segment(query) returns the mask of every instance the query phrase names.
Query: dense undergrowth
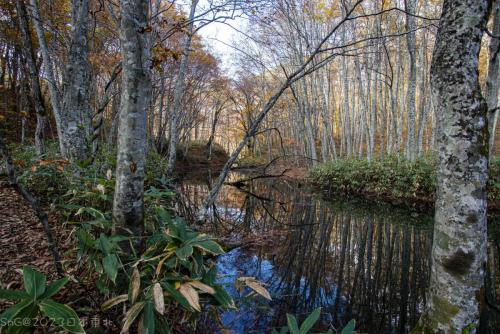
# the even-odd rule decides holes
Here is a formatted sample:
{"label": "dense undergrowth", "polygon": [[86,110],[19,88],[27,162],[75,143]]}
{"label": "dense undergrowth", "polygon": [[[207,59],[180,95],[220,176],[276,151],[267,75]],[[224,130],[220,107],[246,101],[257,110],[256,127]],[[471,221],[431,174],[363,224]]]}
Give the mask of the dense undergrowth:
{"label": "dense undergrowth", "polygon": [[[375,159],[370,162],[365,159],[343,159],[323,164],[312,169],[309,176],[312,183],[327,192],[334,195],[345,194],[359,195],[392,201],[401,201],[411,204],[417,202],[432,205],[435,197],[436,183],[437,157],[429,155],[410,162],[396,156],[390,156],[383,159]],[[500,201],[500,158],[493,158],[490,164],[490,176],[488,186],[488,200],[493,203]]]}
{"label": "dense undergrowth", "polygon": [[[223,286],[217,284],[217,270],[214,259],[225,251],[212,237],[191,229],[183,219],[176,216],[172,208],[175,194],[171,182],[163,175],[166,165],[163,158],[152,150],[148,152],[145,183],[145,234],[141,239],[128,235],[118,234],[113,224],[111,214],[114,186],[115,154],[102,148],[94,163],[86,166],[72,166],[58,157],[56,144],[52,143],[43,159],[37,158],[32,147],[24,146],[10,146],[20,183],[39,198],[46,208],[54,215],[63,228],[69,229],[69,234],[74,236],[73,247],[64,254],[63,261],[66,272],[78,273],[74,276],[79,283],[92,286],[100,294],[102,304],[98,312],[103,312],[107,318],[116,319],[122,329],[135,332],[141,328],[144,333],[194,332],[198,316],[202,310],[210,310],[210,314],[216,314],[221,310],[236,307],[233,301]],[[25,326],[14,321],[17,313],[9,309],[0,315],[3,325],[12,324],[6,332],[15,331],[26,332],[30,330],[31,323]],[[0,292],[0,298],[13,295],[5,290]],[[75,305],[81,309],[89,308],[85,305]],[[254,287],[260,287],[259,282],[253,282]],[[123,316],[123,303],[127,311]],[[219,317],[213,315],[214,322]],[[140,251],[133,245],[139,245]]]}

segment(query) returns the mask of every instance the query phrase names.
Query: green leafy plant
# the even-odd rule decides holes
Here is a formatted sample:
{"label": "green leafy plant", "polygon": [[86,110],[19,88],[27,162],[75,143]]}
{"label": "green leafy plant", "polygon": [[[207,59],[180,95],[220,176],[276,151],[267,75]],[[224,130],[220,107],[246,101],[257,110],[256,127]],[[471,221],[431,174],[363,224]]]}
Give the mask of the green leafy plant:
{"label": "green leafy plant", "polygon": [[[306,334],[310,333],[314,326],[320,318],[321,312],[321,307],[315,309],[312,313],[307,316],[300,326],[295,316],[287,313],[287,326],[282,327],[279,331],[273,328],[272,334],[288,334],[286,333],[295,334]],[[355,325],[355,320],[353,319],[339,332],[342,334],[350,334],[354,333]],[[334,334],[333,330],[329,329],[326,333],[321,334]]]}
{"label": "green leafy plant", "polygon": [[[108,223],[82,222],[77,230],[79,263],[87,268],[90,277],[97,275],[96,283],[101,293],[114,295],[102,305],[102,311],[109,312],[118,304],[128,303],[128,311],[122,321],[123,332],[134,326],[142,328],[144,333],[159,333],[168,332],[169,327],[165,315],[167,308],[182,310],[188,317],[202,311],[204,305],[214,305],[224,308],[234,308],[234,302],[224,288],[216,282],[217,273],[215,264],[211,261],[213,257],[224,253],[222,247],[206,234],[188,228],[184,221],[178,218],[173,219],[162,205],[155,206],[155,215],[149,218],[155,220],[156,230],[146,239],[144,252],[140,255],[130,252],[123,252],[122,244],[134,245],[135,241],[132,237],[127,237],[122,235],[106,234]],[[154,189],[152,198],[159,193],[170,196],[166,190]],[[106,220],[107,215],[94,213],[99,219]]]}
{"label": "green leafy plant", "polygon": [[46,316],[51,319],[54,323],[70,333],[85,333],[76,312],[68,306],[50,299],[61,290],[68,281],[68,278],[63,278],[51,284],[46,285],[46,277],[41,273],[28,267],[23,267],[23,278],[25,291],[17,291],[0,289],[0,298],[9,300],[18,301],[18,303],[4,311],[0,316],[0,326],[7,334],[12,333],[27,333],[34,326],[36,318],[41,315]]}
{"label": "green leafy plant", "polygon": [[373,196],[381,198],[412,200],[418,199],[432,202],[436,187],[436,176],[437,160],[432,156],[422,157],[413,162],[397,156],[388,156],[383,159],[376,159],[372,160],[351,158],[338,160],[321,165],[312,169],[310,173],[311,181],[316,185],[332,193],[344,193]]}

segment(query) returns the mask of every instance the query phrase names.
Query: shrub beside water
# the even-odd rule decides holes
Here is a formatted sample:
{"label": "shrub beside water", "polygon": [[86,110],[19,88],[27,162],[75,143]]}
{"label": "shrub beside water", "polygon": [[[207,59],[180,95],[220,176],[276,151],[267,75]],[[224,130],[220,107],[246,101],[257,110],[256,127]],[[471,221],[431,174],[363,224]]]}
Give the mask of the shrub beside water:
{"label": "shrub beside water", "polygon": [[[313,184],[332,194],[353,194],[392,200],[414,201],[432,203],[435,197],[437,178],[436,174],[438,162],[437,157],[428,155],[420,158],[412,163],[396,156],[390,156],[383,159],[375,159],[370,162],[365,159],[344,159],[330,162],[313,168],[310,173],[310,178]],[[488,196],[490,201],[500,201],[500,158],[491,160],[490,167],[490,178],[488,188]]]}

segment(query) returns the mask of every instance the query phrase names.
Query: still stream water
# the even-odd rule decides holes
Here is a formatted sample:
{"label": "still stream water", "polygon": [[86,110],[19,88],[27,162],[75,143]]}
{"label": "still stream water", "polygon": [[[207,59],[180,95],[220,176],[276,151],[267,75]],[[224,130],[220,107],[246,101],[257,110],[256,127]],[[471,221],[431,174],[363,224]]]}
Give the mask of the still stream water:
{"label": "still stream water", "polygon": [[[211,232],[231,239],[243,245],[218,258],[217,264],[222,283],[226,284],[238,307],[238,311],[229,311],[221,314],[221,321],[228,333],[269,333],[272,329],[286,324],[286,313],[295,314],[301,319],[317,307],[322,306],[321,328],[341,328],[351,319],[356,319],[356,328],[364,333],[405,333],[416,323],[425,301],[425,291],[428,283],[432,237],[432,216],[386,205],[368,205],[360,201],[338,200],[330,201],[299,185],[282,179],[260,179],[252,182],[242,189],[225,185],[217,204],[218,228]],[[185,180],[180,187],[188,210],[194,211],[201,206],[208,192],[210,182],[199,180]],[[263,282],[274,298],[271,302],[255,297],[248,297],[250,290],[238,291],[233,283],[241,276],[254,277]],[[241,179],[249,176],[232,174],[231,179]]]}

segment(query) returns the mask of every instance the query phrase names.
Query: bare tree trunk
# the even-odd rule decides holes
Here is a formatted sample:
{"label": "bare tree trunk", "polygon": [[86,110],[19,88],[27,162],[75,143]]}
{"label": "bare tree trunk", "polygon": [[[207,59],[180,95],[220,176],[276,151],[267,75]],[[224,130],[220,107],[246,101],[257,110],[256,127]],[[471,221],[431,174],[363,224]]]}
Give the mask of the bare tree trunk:
{"label": "bare tree trunk", "polygon": [[29,28],[27,11],[23,0],[17,0],[16,5],[19,21],[19,25],[23,42],[23,50],[28,67],[30,79],[31,91],[37,117],[37,121],[35,135],[35,149],[38,156],[40,156],[45,152],[44,139],[44,133],[46,116],[46,112],[40,87],[38,69],[36,65],[35,53],[34,51]]}
{"label": "bare tree trunk", "polygon": [[212,151],[215,135],[217,124],[219,120],[219,116],[222,111],[224,108],[224,102],[222,101],[217,101],[215,105],[215,108],[211,125],[210,133],[209,138],[207,142],[206,148],[207,152],[207,160],[211,161],[212,155]]}
{"label": "bare tree trunk", "polygon": [[170,127],[170,133],[169,152],[167,170],[167,174],[172,175],[176,161],[176,153],[179,136],[179,122],[181,115],[181,104],[184,91],[184,79],[187,68],[193,32],[194,22],[193,20],[198,2],[198,0],[192,0],[189,18],[189,23],[181,61],[174,94],[173,111]]}
{"label": "bare tree trunk", "polygon": [[427,34],[424,32],[421,43],[422,43],[420,50],[420,57],[421,74],[419,86],[419,117],[418,124],[417,147],[417,156],[421,156],[423,152],[423,141],[424,131],[426,127],[427,117],[429,111],[430,105],[427,101],[430,99],[427,93],[427,68],[428,63],[427,58]]}
{"label": "bare tree trunk", "polygon": [[[347,61],[346,57],[342,57],[342,67],[341,69],[343,86],[343,95],[344,101],[343,108],[345,123],[345,128],[346,132],[345,136],[346,144],[346,153],[348,157],[352,156],[353,152],[352,142],[351,123],[351,116],[349,112],[349,103],[348,99],[349,95],[348,79],[348,68]],[[346,43],[346,28],[343,28],[342,33],[342,41]]]}
{"label": "bare tree trunk", "polygon": [[144,228],[144,210],[143,206],[144,198],[145,151],[147,144],[147,111],[149,107],[152,89],[150,69],[150,52],[147,39],[148,9],[148,0],[121,0],[121,12],[120,35],[122,46],[123,68],[122,89],[118,136],[118,149],[116,175],[116,183],[113,207],[113,219],[119,231],[126,234],[131,233],[135,236],[141,236]]}
{"label": "bare tree trunk", "polygon": [[68,62],[65,71],[65,77],[61,120],[64,151],[63,155],[71,161],[86,161],[89,157],[90,153],[89,140],[91,124],[90,91],[90,84],[91,80],[90,69],[88,58],[88,46],[89,0],[72,0],[72,20],[71,43],[68,58]]}
{"label": "bare tree trunk", "polygon": [[486,215],[487,205],[486,186],[488,178],[488,158],[487,153],[488,137],[486,129],[487,106],[479,88],[478,69],[478,60],[483,32],[488,19],[491,1],[487,0],[444,0],[431,69],[432,95],[439,125],[438,140],[440,161],[439,165],[430,285],[428,292],[426,308],[414,332],[453,333],[475,333],[479,320],[480,309],[484,306],[484,283],[487,253],[487,236]]}
{"label": "bare tree trunk", "polygon": [[60,96],[56,84],[52,60],[50,56],[41,19],[40,13],[37,0],[30,0],[33,22],[38,39],[43,60],[44,72],[47,78],[51,102],[52,107],[56,123],[59,142],[60,150],[62,155],[65,155],[65,147],[63,144],[63,137],[61,131],[61,107]]}
{"label": "bare tree trunk", "polygon": [[409,54],[409,74],[407,92],[407,110],[408,114],[407,125],[408,132],[407,135],[407,150],[406,155],[408,160],[413,161],[415,158],[415,104],[416,82],[416,64],[415,53],[416,49],[415,42],[415,18],[411,15],[416,13],[416,4],[417,0],[405,0],[405,5],[407,13],[406,17],[407,41],[407,46]]}
{"label": "bare tree trunk", "polygon": [[489,145],[489,155],[492,156],[493,152],[495,137],[495,133],[499,111],[497,108],[498,104],[499,79],[500,63],[500,59],[499,55],[500,49],[500,41],[498,37],[500,34],[500,0],[494,0],[492,15],[493,15],[493,35],[497,37],[491,38],[489,49],[489,62],[487,80],[487,88],[486,97],[489,109],[488,116],[489,132],[490,136]]}

